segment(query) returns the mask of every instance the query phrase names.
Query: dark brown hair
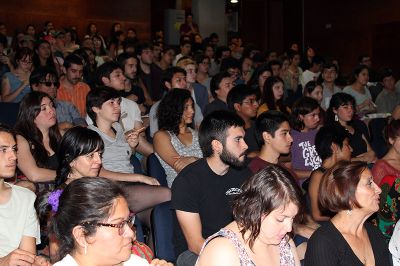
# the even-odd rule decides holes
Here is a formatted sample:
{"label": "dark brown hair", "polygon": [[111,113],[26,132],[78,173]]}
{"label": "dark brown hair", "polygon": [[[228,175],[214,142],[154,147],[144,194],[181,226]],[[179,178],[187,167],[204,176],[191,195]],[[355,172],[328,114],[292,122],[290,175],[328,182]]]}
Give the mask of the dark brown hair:
{"label": "dark brown hair", "polygon": [[[290,203],[294,203],[299,209],[298,213],[301,213],[303,204],[302,203],[302,194],[300,189],[295,180],[287,170],[277,165],[269,165],[246,181],[242,186],[242,193],[233,201],[233,215],[235,220],[238,224],[243,238],[249,245],[251,250],[260,232],[260,229],[263,216],[268,215],[274,210],[282,206],[286,206]],[[247,231],[250,231],[250,235],[247,240],[243,237]]]}
{"label": "dark brown hair", "polygon": [[355,194],[362,172],[367,168],[367,164],[364,162],[358,162],[340,161],[331,168],[326,171],[323,176],[320,184],[318,197],[320,208],[334,212],[338,212],[344,210],[350,210],[354,207],[360,208],[360,205],[356,199]]}

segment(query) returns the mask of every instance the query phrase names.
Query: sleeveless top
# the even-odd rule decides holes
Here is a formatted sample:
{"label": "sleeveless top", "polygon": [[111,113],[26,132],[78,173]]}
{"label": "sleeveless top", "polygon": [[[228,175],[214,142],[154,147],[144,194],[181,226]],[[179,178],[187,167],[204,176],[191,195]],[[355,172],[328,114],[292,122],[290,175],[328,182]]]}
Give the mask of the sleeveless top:
{"label": "sleeveless top", "polygon": [[[180,141],[178,137],[174,133],[167,131],[170,136],[172,146],[173,146],[177,153],[181,156],[189,157],[190,156],[201,158],[203,157],[202,152],[199,145],[198,133],[197,131],[190,128],[188,129],[191,131],[192,137],[192,142],[191,144],[187,146]],[[171,187],[173,182],[177,175],[176,171],[169,165],[156,153],[155,153],[165,171],[167,178],[168,187],[172,188]]]}
{"label": "sleeveless top", "polygon": [[[208,238],[205,242],[201,250],[200,254],[201,254],[206,245],[213,239],[217,237],[224,237],[229,239],[235,247],[238,253],[239,258],[241,266],[254,266],[256,265],[251,259],[244,246],[237,236],[233,231],[228,229],[222,228],[222,229]],[[293,256],[290,245],[288,241],[288,237],[284,237],[281,241],[279,245],[280,253],[280,266],[294,266],[295,264],[294,256]]]}
{"label": "sleeveless top", "polygon": [[[23,81],[19,80],[17,76],[11,72],[8,72],[3,75],[9,80],[10,87],[10,91],[11,93],[15,91],[21,86],[22,82]],[[22,98],[31,91],[31,89],[29,85],[28,85],[24,87],[24,88],[13,101],[14,102],[21,102]]]}

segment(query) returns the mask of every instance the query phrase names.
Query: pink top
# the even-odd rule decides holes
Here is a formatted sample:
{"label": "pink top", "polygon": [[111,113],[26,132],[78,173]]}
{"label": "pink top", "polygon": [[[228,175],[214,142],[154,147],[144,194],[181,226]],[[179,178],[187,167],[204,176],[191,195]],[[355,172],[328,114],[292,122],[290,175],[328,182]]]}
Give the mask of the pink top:
{"label": "pink top", "polygon": [[396,177],[396,178],[400,178],[400,170],[396,169],[385,160],[383,159],[376,161],[373,168],[372,169],[372,173],[374,180],[375,183],[379,185],[381,181],[385,176],[392,175]]}

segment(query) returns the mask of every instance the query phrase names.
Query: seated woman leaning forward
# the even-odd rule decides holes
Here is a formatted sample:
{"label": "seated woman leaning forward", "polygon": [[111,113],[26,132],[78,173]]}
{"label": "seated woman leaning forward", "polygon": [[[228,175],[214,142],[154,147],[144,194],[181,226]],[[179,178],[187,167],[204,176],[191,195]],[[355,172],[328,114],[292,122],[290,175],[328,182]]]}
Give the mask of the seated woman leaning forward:
{"label": "seated woman leaning forward", "polygon": [[[54,264],[54,266],[103,265],[149,265],[147,261],[131,253],[132,244],[136,237],[132,225],[132,221],[135,216],[130,216],[130,212],[123,192],[117,184],[105,178],[93,177],[83,177],[72,182],[68,185],[60,196],[58,208],[52,220],[51,228],[60,244],[58,252],[59,256],[62,260]],[[151,265],[172,265],[163,261],[155,260]]]}
{"label": "seated woman leaning forward", "polygon": [[322,226],[313,234],[309,240],[305,258],[305,265],[315,266],[324,265],[347,265],[391,265],[391,259],[387,243],[378,228],[366,221],[367,219],[379,209],[379,201],[381,190],[373,181],[372,175],[365,162],[355,162],[341,161],[325,172],[320,185],[319,196],[319,200],[321,207],[336,213],[332,219]]}
{"label": "seated woman leaning forward", "polygon": [[292,224],[301,207],[301,192],[294,179],[286,169],[276,165],[269,165],[249,179],[242,186],[242,194],[234,200],[233,209],[234,221],[206,240],[197,262],[197,266],[230,265],[244,265],[248,266],[255,265],[300,265],[295,246],[288,233],[292,231]]}

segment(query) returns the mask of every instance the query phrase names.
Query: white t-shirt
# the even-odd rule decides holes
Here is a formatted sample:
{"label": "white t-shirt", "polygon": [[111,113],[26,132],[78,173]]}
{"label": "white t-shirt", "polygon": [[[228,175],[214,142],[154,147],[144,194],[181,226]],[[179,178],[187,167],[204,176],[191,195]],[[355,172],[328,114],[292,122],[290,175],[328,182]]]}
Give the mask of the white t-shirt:
{"label": "white t-shirt", "polygon": [[[140,109],[136,102],[133,101],[129,99],[122,97],[121,98],[121,118],[124,128],[125,132],[126,131],[133,129],[136,122],[142,122]],[[88,125],[93,125],[93,123],[90,117],[86,115],[86,121]]]}
{"label": "white t-shirt", "polygon": [[34,206],[36,196],[33,192],[25,188],[13,185],[5,182],[5,185],[11,187],[11,196],[9,201],[4,204],[0,204],[0,257],[6,256],[11,252],[19,247],[21,241],[23,236],[33,237],[36,238],[36,244],[40,244],[40,229],[38,220]]}
{"label": "white t-shirt", "polygon": [[398,222],[397,222],[391,238],[389,244],[389,250],[392,255],[393,262],[393,266],[400,266],[400,223]]}
{"label": "white t-shirt", "polygon": [[320,74],[320,72],[315,73],[309,70],[305,70],[302,74],[301,84],[304,90],[305,85],[310,81],[316,81]]}
{"label": "white t-shirt", "polygon": [[[129,260],[124,262],[123,265],[126,266],[146,266],[150,265],[146,260],[136,255],[132,254]],[[79,266],[72,256],[71,257],[68,253],[62,260],[52,265],[55,266]]]}

